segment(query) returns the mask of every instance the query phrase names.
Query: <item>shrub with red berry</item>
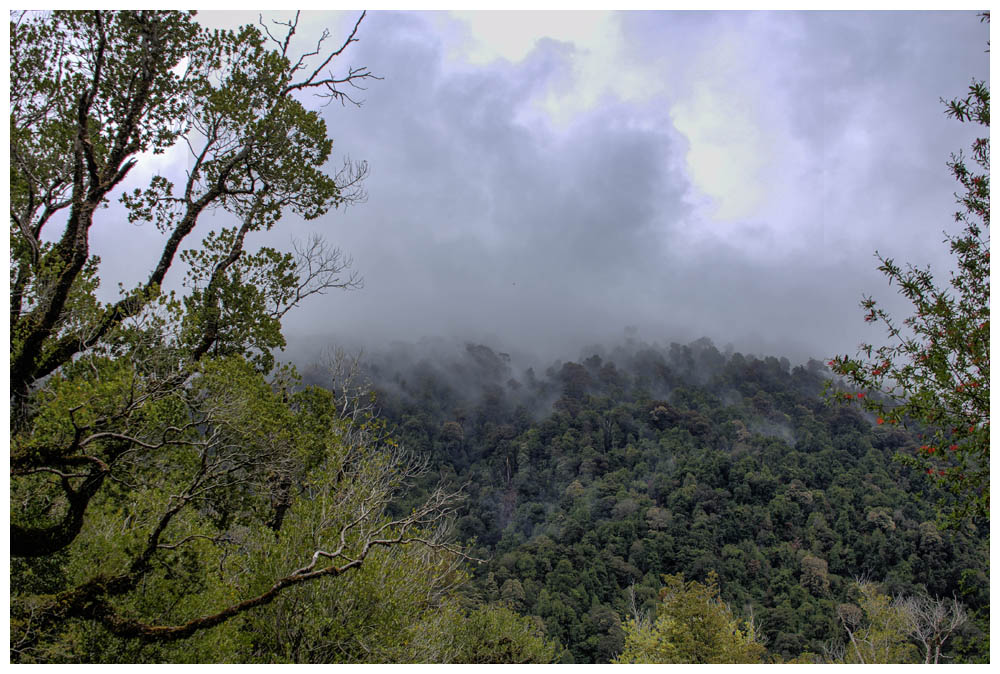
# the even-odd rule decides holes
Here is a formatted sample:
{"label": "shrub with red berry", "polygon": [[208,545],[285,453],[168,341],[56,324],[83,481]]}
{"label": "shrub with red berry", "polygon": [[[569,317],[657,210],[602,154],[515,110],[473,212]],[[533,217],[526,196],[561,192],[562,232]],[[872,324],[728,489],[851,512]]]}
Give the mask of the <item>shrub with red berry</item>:
{"label": "shrub with red berry", "polygon": [[929,442],[899,460],[924,471],[932,479],[958,497],[948,513],[950,522],[989,519],[989,137],[989,89],[986,83],[973,81],[966,97],[946,102],[948,116],[984,126],[984,134],[973,143],[971,162],[959,151],[947,165],[963,189],[956,196],[962,208],[954,215],[961,231],[945,235],[956,264],[948,284],[938,286],[929,268],[901,267],[891,259],[876,253],[883,273],[913,305],[916,313],[899,323],[868,296],[861,302],[866,322],[881,323],[888,331],[888,344],[878,347],[862,343],[857,357],[837,356],[828,363],[834,372],[842,377],[841,384],[870,394],[834,392],[834,399],[858,403],[877,417],[878,424],[919,424],[932,435]]}

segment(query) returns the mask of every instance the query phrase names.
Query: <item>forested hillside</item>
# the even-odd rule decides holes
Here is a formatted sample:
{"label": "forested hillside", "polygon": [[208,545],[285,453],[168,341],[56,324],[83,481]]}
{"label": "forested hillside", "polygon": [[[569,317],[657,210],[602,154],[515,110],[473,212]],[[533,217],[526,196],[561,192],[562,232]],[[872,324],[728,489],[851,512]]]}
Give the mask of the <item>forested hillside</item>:
{"label": "forested hillside", "polygon": [[[856,355],[799,363],[720,350],[706,337],[690,344],[645,342],[629,327],[622,342],[552,357],[545,340],[522,333],[514,357],[489,345],[441,338],[313,364],[284,319],[298,308],[326,346],[347,320],[319,296],[362,286],[350,257],[311,228],[366,200],[367,162],[334,156],[332,101],[352,110],[380,75],[350,61],[366,15],[339,20],[342,34],[300,14],[241,25],[230,15],[198,18],[193,11],[13,11],[10,16],[9,477],[9,659],[15,663],[521,663],[987,662],[989,657],[989,87],[977,80],[945,109],[952,118],[981,125],[969,158],[956,154],[947,166],[961,186],[959,232],[945,233],[954,262],[947,279],[879,255],[880,269],[914,308],[901,320],[871,297],[863,297],[864,320],[887,328],[888,343],[863,344]],[[384,67],[413,67],[424,93],[453,103],[426,119],[401,85],[403,105],[382,104],[364,141],[382,141],[396,178],[380,185],[398,217],[418,214],[411,240],[382,229],[370,235],[420,268],[384,264],[365,273],[406,280],[402,289],[365,300],[396,334],[421,334],[406,314],[433,322],[482,311],[515,329],[544,317],[548,334],[583,343],[617,300],[635,295],[647,314],[675,316],[652,292],[669,265],[648,236],[716,222],[694,207],[699,176],[680,174],[679,121],[663,115],[659,132],[611,107],[558,142],[504,100],[574,68],[559,59],[582,51],[539,37],[525,66],[446,71],[445,23],[402,12],[385,17]],[[630,265],[640,250],[649,257],[629,287],[580,288],[579,269]],[[671,285],[755,283],[764,267],[739,263],[731,279],[693,258],[694,279]],[[552,227],[543,237],[489,250],[501,229]],[[800,192],[830,208],[826,173],[804,164],[791,171],[823,179]],[[809,268],[794,282],[776,257],[778,285],[833,283]],[[574,316],[557,292],[527,312],[524,301],[558,285],[583,309]],[[378,344],[366,321],[356,321],[355,342]],[[508,279],[508,262],[529,252],[533,263]],[[867,137],[878,124],[866,118],[843,137]],[[445,323],[440,332],[462,336],[488,330]],[[457,260],[477,281],[466,285],[447,268]],[[531,219],[505,205],[538,200]],[[282,248],[276,237],[288,229],[308,233]],[[633,246],[609,250],[628,224]],[[667,181],[636,202],[630,189]],[[436,291],[460,287],[465,307]],[[645,157],[652,140],[675,155]],[[450,207],[468,197],[477,219]],[[634,31],[662,15],[627,18]],[[485,295],[512,302],[506,318]],[[717,334],[693,320],[681,332]],[[427,303],[405,292],[426,282]],[[625,181],[587,191],[615,172]],[[468,143],[470,128],[497,145]],[[705,240],[714,266],[722,243]],[[780,199],[767,212],[798,212]],[[801,303],[826,310],[827,295]],[[677,208],[663,207],[662,187]]]}
{"label": "forested hillside", "polygon": [[849,638],[838,616],[838,606],[858,601],[856,580],[873,581],[886,596],[957,598],[976,616],[947,645],[946,656],[962,660],[986,657],[988,646],[988,525],[942,530],[936,523],[936,494],[926,476],[894,460],[895,455],[913,454],[923,443],[920,433],[881,423],[824,395],[824,382],[833,375],[819,361],[793,367],[785,360],[721,353],[706,339],[687,345],[651,346],[632,339],[612,350],[596,349],[575,361],[556,362],[542,372],[514,370],[508,355],[474,343],[455,350],[451,358],[421,357],[419,348],[369,359],[382,413],[395,425],[400,441],[428,458],[433,469],[410,497],[412,504],[440,480],[467,490],[467,508],[456,523],[457,536],[490,562],[476,567],[475,586],[483,600],[504,602],[526,615],[537,616],[575,662],[607,662],[622,651],[627,618],[654,612],[664,573],[702,582],[715,572],[724,601],[743,619],[751,616],[765,639],[769,659],[791,659],[808,652],[827,659]]}

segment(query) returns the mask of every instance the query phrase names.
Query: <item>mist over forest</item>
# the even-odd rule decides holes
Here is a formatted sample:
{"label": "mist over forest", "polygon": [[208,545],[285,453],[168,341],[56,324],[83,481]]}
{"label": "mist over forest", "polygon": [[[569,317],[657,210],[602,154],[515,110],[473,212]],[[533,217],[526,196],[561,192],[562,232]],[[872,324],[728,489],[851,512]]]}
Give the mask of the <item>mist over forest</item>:
{"label": "mist over forest", "polygon": [[[476,567],[471,591],[481,600],[501,602],[537,619],[547,635],[565,646],[560,662],[606,662],[629,652],[622,610],[634,620],[657,613],[657,593],[665,577],[707,580],[728,604],[756,621],[754,638],[774,661],[815,662],[838,658],[837,611],[829,597],[853,597],[869,612],[889,597],[940,596],[956,583],[969,605],[985,599],[968,585],[987,550],[958,530],[939,536],[928,509],[935,497],[921,478],[888,457],[912,452],[925,439],[919,428],[883,428],[883,419],[830,399],[826,385],[846,386],[825,363],[721,351],[706,337],[687,344],[646,343],[632,328],[616,344],[585,347],[573,358],[545,361],[458,340],[428,339],[363,354],[339,354],[358,365],[380,416],[392,425],[396,438],[427,463],[428,471],[397,507],[402,513],[435,483],[461,487],[468,496],[453,533],[484,563]],[[338,388],[346,370],[315,364],[302,370],[304,383]],[[960,650],[977,642],[977,627],[963,622]],[[906,659],[907,645],[897,640],[883,655],[890,660]]]}
{"label": "mist over forest", "polygon": [[[475,404],[486,388],[501,388],[514,406],[523,405],[539,418],[548,414],[562,389],[553,388],[541,399],[529,391],[544,379],[556,379],[566,363],[580,363],[598,371],[604,363],[610,367],[619,366],[631,371],[673,372],[685,382],[703,385],[715,377],[726,362],[736,353],[743,357],[774,360],[786,373],[793,366],[803,366],[815,371],[829,371],[816,358],[794,363],[787,358],[736,352],[730,343],[720,350],[707,336],[687,343],[644,341],[635,326],[628,326],[617,340],[574,348],[565,343],[562,358],[553,347],[532,352],[504,349],[473,341],[445,337],[425,338],[415,342],[395,341],[381,348],[352,350],[342,345],[329,345],[310,358],[301,357],[306,350],[289,349],[289,355],[300,355],[295,360],[307,384],[327,385],[338,356],[357,362],[361,375],[378,391],[412,399],[412,386],[431,378],[443,381],[464,404]],[[669,397],[672,392],[671,379],[653,377],[646,383],[652,396]]]}
{"label": "mist over forest", "polygon": [[9,654],[12,663],[892,664],[990,662],[990,221],[988,12],[536,12],[36,10],[10,12]]}

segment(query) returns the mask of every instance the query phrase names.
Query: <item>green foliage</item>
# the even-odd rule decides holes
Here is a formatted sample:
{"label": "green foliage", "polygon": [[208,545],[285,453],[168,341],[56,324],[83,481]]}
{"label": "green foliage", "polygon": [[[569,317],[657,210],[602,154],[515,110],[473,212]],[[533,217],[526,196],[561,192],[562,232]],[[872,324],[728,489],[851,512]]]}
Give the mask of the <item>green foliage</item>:
{"label": "green foliage", "polygon": [[[155,452],[136,452],[116,460],[117,479],[93,495],[74,542],[56,554],[18,559],[12,567],[12,651],[19,662],[163,661],[180,662],[382,662],[405,661],[552,661],[556,646],[538,635],[536,626],[505,609],[456,609],[454,592],[466,582],[461,553],[447,542],[439,528],[455,497],[438,491],[411,512],[394,519],[387,514],[391,500],[421,471],[385,432],[385,424],[355,406],[348,417],[333,412],[345,404],[328,391],[309,387],[292,393],[266,378],[241,356],[205,360],[185,388],[147,405],[121,429],[142,446],[153,442],[136,436],[144,429],[165,438]],[[85,381],[58,376],[47,390],[51,398],[34,418],[52,443],[91,419],[70,411]],[[35,476],[13,483],[12,503],[24,505],[20,517],[48,518],[60,487]],[[113,401],[123,385],[135,385],[134,362],[118,359],[96,369]],[[89,414],[103,411],[92,397]],[[435,625],[447,630],[440,634],[426,632]]]}
{"label": "green foliage", "polygon": [[[339,50],[317,49],[293,61],[288,50],[297,20],[286,23],[287,40],[250,25],[236,31],[203,30],[190,13],[142,11],[15,12],[11,21],[11,385],[22,404],[37,382],[68,364],[75,356],[102,347],[127,320],[140,318],[155,307],[164,280],[177,261],[191,265],[192,292],[182,304],[172,301],[173,320],[183,325],[182,341],[193,361],[213,349],[225,353],[253,352],[264,370],[271,366],[269,350],[283,344],[277,320],[305,297],[330,287],[356,287],[357,278],[339,276],[350,262],[318,241],[302,246],[293,257],[268,249],[243,256],[247,234],[274,227],[287,210],[310,219],[365,196],[359,185],[367,167],[351,163],[332,176],[325,167],[333,148],[322,116],[304,106],[303,92],[350,102],[342,87],[373,76],[364,68],[353,68],[339,78],[327,68],[356,38],[357,24]],[[171,149],[189,153],[187,177],[180,186],[161,175],[119,197],[131,223],[152,223],[168,236],[146,280],[106,306],[94,300],[96,258],[89,256],[89,231],[145,153],[159,154]],[[184,253],[203,214],[218,208],[236,219],[238,226],[204,234],[203,250]]]}
{"label": "green foliage", "polygon": [[652,621],[633,619],[626,626],[625,648],[615,661],[619,663],[703,663],[725,664],[761,662],[765,650],[752,623],[740,623],[719,596],[717,577],[710,573],[706,585],[695,581],[684,581],[683,575],[664,575],[665,585],[661,591],[655,617]]}
{"label": "green foliage", "polygon": [[[254,634],[252,657],[243,660],[303,663],[384,663],[419,661],[411,646],[412,638],[409,633],[415,623],[432,620],[447,608],[455,589],[465,583],[467,576],[461,569],[461,558],[449,552],[406,547],[376,550],[355,573],[340,579],[331,579],[300,586],[280,597],[271,609],[249,616],[243,628]],[[290,530],[303,528],[310,520],[303,519],[286,524]],[[291,561],[295,558],[283,545],[281,552]]]}
{"label": "green foliage", "polygon": [[879,255],[881,271],[913,305],[915,313],[899,323],[870,297],[864,298],[865,321],[884,324],[888,334],[888,344],[877,347],[864,343],[857,358],[835,357],[829,364],[857,392],[834,394],[837,399],[858,402],[875,415],[879,424],[914,424],[927,430],[917,450],[900,455],[901,459],[959,498],[946,510],[949,523],[989,520],[989,386],[990,285],[989,236],[989,89],[987,83],[975,81],[969,86],[967,97],[946,102],[948,116],[982,126],[984,134],[973,142],[971,164],[960,151],[947,165],[963,190],[957,197],[962,209],[954,215],[962,230],[945,234],[955,265],[947,287],[936,281],[929,268],[901,267],[890,258]]}
{"label": "green foliage", "polygon": [[512,664],[545,664],[557,661],[562,649],[552,640],[544,637],[538,624],[504,606],[490,605],[466,609],[453,602],[431,613],[406,631],[404,644],[391,661],[415,663]]}
{"label": "green foliage", "polygon": [[[355,40],[359,22],[338,50],[322,46],[293,62],[288,51],[298,18],[285,24],[284,40],[250,25],[236,31],[205,31],[186,12],[16,12],[11,19],[11,660],[18,662],[382,662],[405,659],[502,657],[520,661],[552,660],[556,646],[536,635],[531,623],[505,610],[469,606],[466,625],[454,608],[467,556],[448,536],[460,493],[431,488],[403,507],[399,495],[425,474],[423,461],[402,449],[378,417],[354,367],[339,361],[336,392],[302,386],[293,368],[275,366],[273,351],[285,345],[280,322],[285,313],[315,292],[357,286],[356,276],[341,277],[350,261],[315,237],[286,254],[270,247],[247,251],[247,234],[273,228],[288,210],[309,220],[362,196],[363,163],[329,176],[325,166],[333,148],[321,115],[305,107],[305,92],[352,103],[342,88],[372,76],[363,67],[333,76],[331,62]],[[98,258],[89,255],[89,232],[135,164],[174,147],[191,151],[183,186],[157,175],[120,199],[131,224],[153,223],[167,237],[147,280],[108,305],[96,300]],[[457,652],[445,641],[424,651],[409,648],[408,630],[442,615],[452,638],[468,639]],[[220,209],[237,224],[203,233],[201,247],[185,250],[203,212]],[[177,261],[187,268],[185,295],[162,294],[161,286]]]}
{"label": "green foliage", "polygon": [[877,586],[869,582],[856,582],[853,586],[856,604],[842,604],[837,607],[837,615],[848,636],[848,643],[842,646],[843,655],[836,661],[848,664],[898,664],[919,662],[917,648],[907,639],[907,615],[889,596],[880,593]]}
{"label": "green foliage", "polygon": [[[827,405],[823,399],[824,367],[816,361],[794,369],[779,360],[721,354],[705,341],[685,346],[636,345],[580,361],[591,370],[591,382],[571,412],[557,407],[532,419],[518,409],[544,409],[563,388],[563,362],[542,374],[524,375],[519,386],[505,384],[515,373],[477,368],[470,357],[460,353],[454,362],[409,364],[402,356],[373,363],[390,382],[377,396],[385,417],[396,424],[403,444],[422,446],[435,472],[469,488],[468,510],[456,530],[487,563],[477,567],[474,582],[482,597],[501,601],[543,621],[547,635],[565,645],[573,662],[607,662],[623,651],[622,621],[632,613],[631,595],[639,612],[655,612],[662,575],[679,573],[699,581],[716,572],[723,602],[758,621],[769,660],[790,659],[807,652],[822,654],[828,642],[842,633],[835,606],[848,602],[853,577],[863,572],[884,580],[893,595],[956,597],[982,617],[988,606],[988,584],[963,581],[988,569],[988,543],[974,532],[937,529],[931,489],[890,457],[920,444],[919,436],[897,427],[869,423],[856,408]],[[981,628],[968,629],[947,643],[945,657],[968,661],[985,656],[985,636]],[[462,430],[463,464],[455,464],[453,434]],[[689,421],[697,416],[706,420],[708,433]],[[488,398],[495,406],[488,415],[478,413]],[[602,381],[598,373],[614,369],[615,377]]]}
{"label": "green foliage", "polygon": [[[287,209],[309,218],[356,197],[357,172],[330,177],[322,169],[332,149],[321,117],[302,104],[308,91],[348,101],[341,88],[368,71],[321,79],[338,50],[315,54],[323,68],[288,58],[286,43],[249,26],[235,32],[204,32],[187,14],[168,12],[59,12],[14,14],[11,27],[11,660],[21,662],[607,662],[617,656],[760,660],[763,640],[736,620],[727,605],[759,618],[773,659],[817,652],[842,628],[836,611],[860,571],[886,579],[887,592],[961,597],[975,616],[974,625],[946,643],[941,657],[988,658],[988,540],[967,531],[938,531],[925,488],[887,458],[925,442],[894,423],[872,426],[856,411],[822,404],[822,365],[721,354],[707,340],[666,347],[637,344],[516,378],[505,355],[470,344],[459,367],[438,371],[424,362],[373,400],[350,367],[337,369],[335,392],[301,384],[292,368],[273,367],[283,314],[314,292],[355,285],[339,252],[311,240],[289,255],[272,249],[246,250],[247,235],[276,226]],[[164,248],[145,282],[106,305],[96,300],[98,260],[89,254],[88,235],[117,186],[142,157],[189,141],[193,152],[186,182],[176,187],[162,175],[121,198],[130,222],[154,224],[166,234]],[[186,251],[203,212],[222,208],[234,225],[198,235],[204,245]],[[164,294],[160,288],[178,260],[189,268],[186,295]],[[652,623],[621,624],[633,606],[658,615]],[[953,109],[957,117],[979,116],[975,97]],[[871,604],[876,634],[888,613]],[[468,555],[489,559],[471,570],[461,564]],[[468,506],[457,511],[461,484],[467,485]],[[46,231],[62,218],[62,234]]]}
{"label": "green foliage", "polygon": [[215,335],[210,351],[212,357],[239,352],[254,360],[263,371],[269,371],[273,365],[272,350],[285,347],[278,312],[271,309],[288,305],[299,283],[294,256],[264,247],[252,255],[242,254],[219,275],[216,271],[229,255],[240,233],[234,228],[224,228],[218,233],[212,232],[203,240],[201,248],[182,252],[179,258],[189,266],[185,282],[192,292],[184,297],[185,313],[180,338],[195,348],[207,332],[213,331]]}

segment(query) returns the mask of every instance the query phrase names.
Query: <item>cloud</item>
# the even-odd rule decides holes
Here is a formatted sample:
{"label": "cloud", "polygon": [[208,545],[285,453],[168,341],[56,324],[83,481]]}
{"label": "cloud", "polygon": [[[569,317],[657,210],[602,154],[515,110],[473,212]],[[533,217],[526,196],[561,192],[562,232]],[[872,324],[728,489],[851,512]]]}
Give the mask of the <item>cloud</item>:
{"label": "cloud", "polygon": [[730,221],[755,215],[766,198],[764,168],[770,164],[769,143],[759,124],[749,112],[754,108],[747,100],[702,83],[697,88],[693,96],[673,106],[670,111],[676,127],[688,139],[687,166],[694,184],[715,201],[714,219]]}
{"label": "cloud", "polygon": [[711,14],[628,14],[617,18],[618,39],[601,41],[623,62],[642,62],[648,97],[605,95],[577,108],[566,124],[553,126],[531,116],[539,101],[574,78],[585,37],[522,41],[505,56],[471,67],[447,55],[455,40],[419,16],[379,15],[367,29],[380,40],[362,58],[381,61],[374,69],[387,75],[358,121],[378,130],[372,150],[371,202],[356,214],[373,233],[341,240],[363,267],[370,284],[363,293],[331,299],[347,323],[405,335],[474,333],[534,344],[559,344],[586,334],[618,334],[627,323],[668,335],[747,341],[820,357],[876,338],[860,320],[857,304],[863,294],[877,291],[893,309],[906,310],[875,269],[872,252],[892,243],[904,258],[944,262],[937,232],[947,224],[953,188],[943,164],[949,150],[961,146],[961,129],[941,117],[936,98],[965,82],[982,55],[932,60],[913,47],[922,39],[975,33],[975,20],[967,15]]}
{"label": "cloud", "polygon": [[687,183],[679,171],[681,151],[675,131],[652,124],[623,104],[602,106],[583,114],[563,130],[526,126],[518,120],[551,78],[560,76],[566,69],[566,51],[556,42],[543,42],[518,63],[498,62],[471,70],[450,66],[443,41],[413,39],[421,27],[418,17],[379,14],[367,29],[379,35],[378,44],[363,60],[386,80],[372,89],[361,113],[334,110],[329,118],[334,137],[352,138],[350,152],[368,158],[373,166],[368,203],[347,213],[355,223],[334,237],[353,254],[367,281],[365,291],[331,299],[344,321],[387,334],[394,330],[416,336],[464,331],[558,342],[569,330],[588,332],[611,320],[616,334],[630,315],[634,287],[659,266],[665,238],[687,210]]}
{"label": "cloud", "polygon": [[564,128],[577,116],[591,110],[605,97],[613,97],[623,101],[643,102],[649,99],[656,90],[641,63],[632,59],[627,46],[620,14],[608,11],[468,12],[459,11],[450,13],[465,29],[460,39],[449,48],[449,56],[477,65],[488,65],[500,58],[514,64],[524,61],[545,41],[552,41],[568,47],[566,52],[567,70],[563,77],[552,81],[542,97],[534,101],[534,105],[559,127]]}
{"label": "cloud", "polygon": [[616,19],[611,12],[593,11],[563,12],[559,11],[515,12],[493,11],[457,11],[450,14],[467,26],[468,34],[462,51],[469,62],[479,65],[488,65],[500,57],[512,63],[523,61],[537,46],[537,42],[545,38],[576,45],[584,49],[599,49],[614,41],[616,36]]}
{"label": "cloud", "polygon": [[[289,239],[317,231],[352,255],[367,284],[362,291],[314,297],[285,320],[291,343],[369,343],[442,335],[555,357],[573,357],[577,346],[619,336],[625,325],[638,325],[643,339],[684,341],[707,335],[720,344],[802,358],[854,351],[857,342],[879,338],[863,323],[857,301],[872,292],[898,314],[908,309],[875,269],[874,250],[943,271],[950,260],[939,233],[949,225],[955,187],[944,166],[950,152],[969,144],[971,131],[943,117],[938,97],[960,95],[972,76],[984,77],[986,32],[971,13],[647,13],[568,15],[556,26],[540,15],[503,15],[468,21],[441,14],[373,12],[339,65],[364,65],[384,79],[370,85],[362,108],[333,106],[322,109],[334,142],[334,166],[343,154],[370,162],[369,201],[306,224],[291,217],[272,232],[256,234],[250,244],[288,247]],[[357,16],[303,14],[302,44],[311,46],[324,26],[341,39]],[[97,228],[107,253],[121,230]],[[107,255],[108,277],[126,273]]]}

